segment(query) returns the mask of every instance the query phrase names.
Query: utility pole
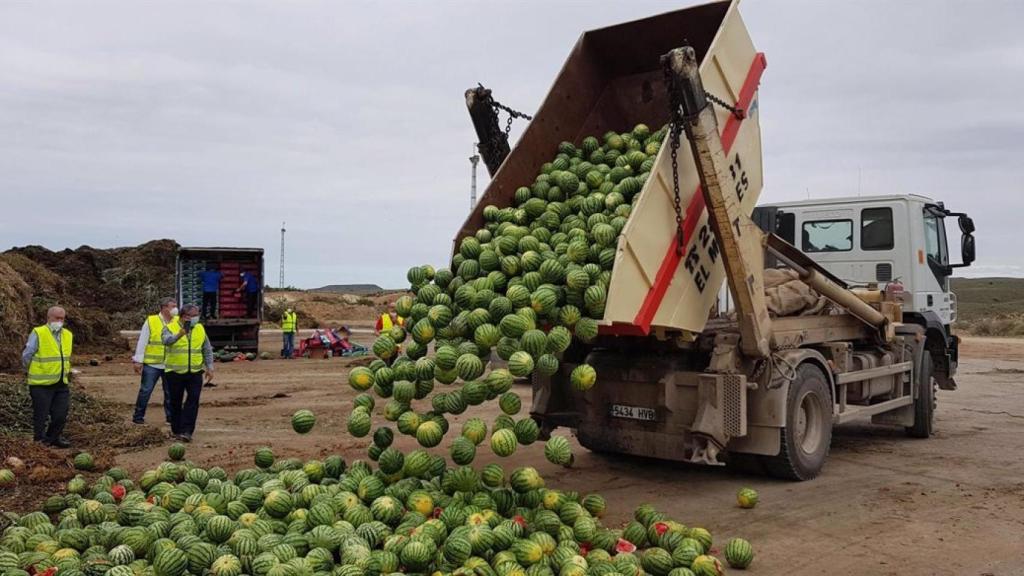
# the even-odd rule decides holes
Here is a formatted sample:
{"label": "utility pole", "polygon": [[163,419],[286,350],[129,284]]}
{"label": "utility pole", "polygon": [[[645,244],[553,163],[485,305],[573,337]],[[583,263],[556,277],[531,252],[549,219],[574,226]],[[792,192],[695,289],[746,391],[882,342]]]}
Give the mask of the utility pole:
{"label": "utility pole", "polygon": [[470,207],[471,212],[475,207],[476,203],[477,183],[477,167],[480,160],[480,157],[478,153],[478,143],[473,143],[473,155],[469,159],[472,165],[471,176]]}
{"label": "utility pole", "polygon": [[284,273],[285,267],[285,232],[286,234],[285,222],[282,222],[280,233],[281,233],[280,251],[279,272],[279,288],[285,288],[285,277]]}

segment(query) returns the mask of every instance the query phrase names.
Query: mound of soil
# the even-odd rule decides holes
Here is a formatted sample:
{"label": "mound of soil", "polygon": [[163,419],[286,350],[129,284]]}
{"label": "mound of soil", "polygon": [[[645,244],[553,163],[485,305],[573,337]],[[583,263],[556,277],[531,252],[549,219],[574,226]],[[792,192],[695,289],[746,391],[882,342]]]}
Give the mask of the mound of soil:
{"label": "mound of soil", "polygon": [[67,311],[67,326],[75,332],[76,349],[109,348],[120,330],[138,328],[147,314],[152,313],[161,297],[174,295],[174,271],[177,243],[171,240],[156,240],[136,247],[97,249],[87,246],[55,252],[39,246],[16,248],[0,254],[0,370],[20,370],[19,353],[31,327],[45,322],[46,309],[54,305],[62,305]]}

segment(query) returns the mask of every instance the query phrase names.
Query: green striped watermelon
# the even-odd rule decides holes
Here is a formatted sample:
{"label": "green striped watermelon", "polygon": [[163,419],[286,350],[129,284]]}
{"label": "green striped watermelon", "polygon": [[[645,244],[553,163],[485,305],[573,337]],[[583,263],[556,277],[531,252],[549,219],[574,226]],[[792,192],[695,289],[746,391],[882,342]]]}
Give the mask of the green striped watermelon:
{"label": "green striped watermelon", "polygon": [[731,567],[739,569],[747,569],[753,561],[754,555],[753,549],[749,542],[741,538],[733,538],[727,544],[724,551],[725,558]]}
{"label": "green striped watermelon", "polygon": [[534,358],[524,351],[515,352],[508,360],[509,372],[514,376],[521,378],[529,375],[534,369]]}
{"label": "green striped watermelon", "polygon": [[554,464],[567,467],[572,465],[574,458],[569,441],[564,436],[552,435],[545,444],[544,452],[546,459]]}
{"label": "green striped watermelon", "polygon": [[500,429],[493,432],[491,436],[490,443],[491,449],[494,454],[501,457],[506,457],[512,455],[516,450],[518,443],[514,431],[510,429]]}

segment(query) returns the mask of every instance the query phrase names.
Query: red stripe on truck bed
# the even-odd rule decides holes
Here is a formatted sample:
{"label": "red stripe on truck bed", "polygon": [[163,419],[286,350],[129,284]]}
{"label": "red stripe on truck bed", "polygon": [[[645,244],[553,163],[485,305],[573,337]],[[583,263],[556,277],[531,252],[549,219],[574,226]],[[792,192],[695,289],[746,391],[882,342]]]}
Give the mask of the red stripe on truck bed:
{"label": "red stripe on truck bed", "polygon": [[[676,252],[676,239],[672,238],[655,278],[654,284],[650,289],[635,318],[630,330],[616,330],[614,325],[604,332],[612,334],[618,333],[633,334],[637,328],[643,335],[650,334],[651,323],[664,297],[681,260],[681,255]],[[739,95],[737,107],[747,110],[757,90],[762,74],[766,67],[766,59],[764,53],[758,53],[753,60]],[[689,243],[700,216],[705,208],[705,201],[699,185],[685,211],[682,231],[684,247]],[[724,150],[728,153],[738,134],[741,120],[734,115],[730,115],[721,134],[721,138]]]}

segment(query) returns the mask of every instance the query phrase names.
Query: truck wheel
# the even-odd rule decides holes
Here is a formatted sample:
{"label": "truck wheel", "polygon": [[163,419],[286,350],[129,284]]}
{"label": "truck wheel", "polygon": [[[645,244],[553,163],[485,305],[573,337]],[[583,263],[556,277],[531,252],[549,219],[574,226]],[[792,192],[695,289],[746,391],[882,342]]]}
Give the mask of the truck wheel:
{"label": "truck wheel", "polygon": [[820,369],[813,365],[804,363],[797,370],[796,375],[788,389],[786,426],[780,430],[780,452],[778,456],[767,458],[766,462],[769,472],[776,477],[793,480],[808,480],[818,476],[825,462],[830,448],[832,428],[832,411],[833,403],[828,382]]}
{"label": "truck wheel", "polygon": [[932,434],[934,426],[934,413],[936,405],[936,382],[933,376],[932,358],[930,351],[923,351],[920,369],[916,372],[918,377],[915,382],[917,389],[917,397],[914,403],[914,425],[905,428],[906,435],[915,438],[928,438]]}

